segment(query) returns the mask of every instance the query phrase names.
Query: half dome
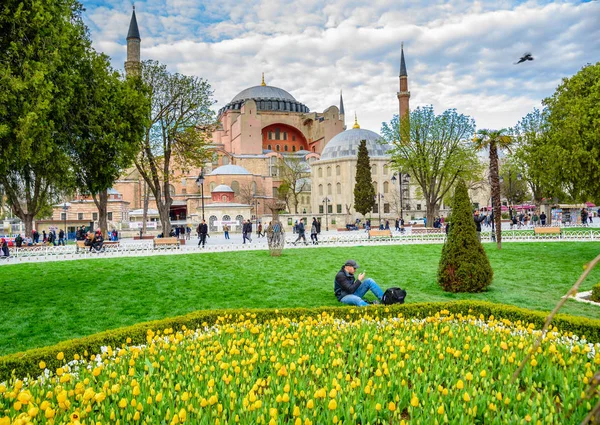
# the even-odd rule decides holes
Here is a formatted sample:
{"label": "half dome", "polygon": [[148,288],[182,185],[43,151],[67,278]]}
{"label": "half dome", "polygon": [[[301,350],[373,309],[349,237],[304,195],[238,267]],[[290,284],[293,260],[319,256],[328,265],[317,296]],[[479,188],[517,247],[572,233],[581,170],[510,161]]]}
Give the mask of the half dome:
{"label": "half dome", "polygon": [[237,165],[229,164],[218,167],[211,172],[210,175],[250,175],[251,173],[243,167]]}
{"label": "half dome", "polygon": [[370,158],[383,157],[389,157],[388,151],[392,148],[376,133],[370,130],[354,128],[338,134],[329,141],[323,150],[321,155],[320,160],[324,160],[346,158],[356,158],[358,153],[358,148],[361,140],[366,140],[366,145]]}

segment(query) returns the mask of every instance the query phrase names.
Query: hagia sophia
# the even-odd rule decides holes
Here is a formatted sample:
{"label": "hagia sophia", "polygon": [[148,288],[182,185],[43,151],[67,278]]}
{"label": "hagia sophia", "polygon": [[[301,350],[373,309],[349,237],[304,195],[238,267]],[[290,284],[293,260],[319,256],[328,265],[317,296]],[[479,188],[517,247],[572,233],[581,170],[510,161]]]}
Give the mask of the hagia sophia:
{"label": "hagia sophia", "polygon": [[[242,90],[217,112],[218,123],[209,148],[212,154],[212,161],[199,168],[173,174],[170,188],[173,201],[170,212],[172,224],[195,227],[202,217],[202,203],[210,231],[220,231],[223,224],[228,224],[237,231],[243,219],[269,219],[271,213],[266,206],[276,197],[283,180],[280,174],[280,161],[294,158],[304,166],[305,176],[297,182],[298,204],[288,203],[289,211],[283,217],[286,225],[306,216],[310,220],[314,216],[334,228],[340,227],[360,216],[354,209],[353,194],[358,146],[361,140],[366,140],[371,162],[373,182],[378,197],[372,217],[392,220],[400,215],[398,209],[400,191],[387,153],[390,148],[376,132],[361,128],[355,114],[351,128],[347,129],[343,98],[340,91],[339,105],[331,105],[322,112],[313,111],[287,91],[266,84],[264,75],[259,85]],[[109,228],[133,229],[141,225],[145,196],[149,196],[143,180],[134,166],[116,182],[109,194]],[[70,202],[68,212],[63,211],[58,205],[54,208],[53,221],[68,219],[69,228],[97,221],[97,210],[92,200],[79,198]],[[141,40],[134,8],[131,18],[127,39],[126,73],[138,72],[141,67],[140,46]],[[425,216],[425,202],[415,198],[415,187],[407,184],[403,190],[404,217]],[[401,52],[398,99],[400,116],[407,114],[409,109],[408,75],[402,45]],[[151,196],[148,200],[148,221],[155,226],[159,223],[156,207]],[[202,170],[205,180],[200,188],[195,181]]]}

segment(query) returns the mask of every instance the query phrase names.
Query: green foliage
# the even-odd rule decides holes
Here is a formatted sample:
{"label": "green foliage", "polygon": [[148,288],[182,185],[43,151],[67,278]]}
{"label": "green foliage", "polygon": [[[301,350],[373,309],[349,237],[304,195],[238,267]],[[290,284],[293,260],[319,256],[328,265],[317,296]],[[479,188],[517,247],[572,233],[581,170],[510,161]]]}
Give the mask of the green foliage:
{"label": "green foliage", "polygon": [[459,177],[467,181],[479,180],[481,176],[481,165],[469,140],[475,129],[475,123],[471,117],[457,113],[455,109],[446,110],[440,115],[436,115],[431,105],[411,111],[409,119],[404,119],[402,123],[402,139],[400,135],[400,124],[397,114],[389,123],[383,123],[381,133],[384,139],[393,146],[392,153],[392,160],[396,168],[411,175],[411,182],[417,185],[426,203],[427,217],[428,223],[433,223],[435,216],[439,215],[439,207],[445,196],[450,193]]}
{"label": "green foliage", "polygon": [[552,173],[556,177],[551,181],[554,191],[564,190],[574,201],[582,202],[592,199],[600,199],[600,187],[597,183],[600,179],[600,102],[600,62],[583,67],[576,75],[564,80],[551,97],[544,99],[543,104],[547,109],[548,137],[545,141],[545,152],[549,157],[549,166],[545,172]]}
{"label": "green foliage", "polygon": [[493,272],[487,255],[477,237],[475,225],[471,211],[471,205],[465,183],[460,179],[456,188],[452,205],[451,224],[447,241],[443,247],[438,270],[438,284],[447,292],[479,292],[485,290],[492,283]]}
{"label": "green foliage", "polygon": [[526,180],[522,172],[522,167],[515,161],[509,158],[501,164],[499,175],[503,180],[500,184],[500,188],[501,196],[507,199],[510,205],[516,205],[521,204],[530,199]]}
{"label": "green foliage", "polygon": [[356,174],[354,192],[354,206],[355,210],[364,216],[368,213],[372,211],[375,204],[375,189],[372,182],[370,159],[366,145],[366,140],[362,140],[359,145],[357,159]]}
{"label": "green foliage", "polygon": [[592,289],[591,300],[596,302],[600,302],[600,283],[597,283]]}
{"label": "green foliage", "polygon": [[58,145],[68,136],[64,134],[64,124],[69,121],[68,106],[73,98],[74,71],[71,64],[83,56],[90,43],[86,29],[81,17],[82,5],[74,0],[50,0],[41,2],[13,0],[4,0],[0,9],[0,49],[2,56],[0,63],[0,169],[0,185],[4,186],[8,202],[16,215],[24,221],[27,234],[31,233],[32,221],[46,206],[56,201],[55,196],[58,190],[67,189],[69,181],[66,157]]}
{"label": "green foliage", "polygon": [[[175,332],[184,329],[195,329],[213,325],[220,319],[229,319],[248,313],[258,324],[283,315],[293,321],[308,317],[316,318],[325,312],[347,320],[358,319],[365,311],[351,306],[337,306],[333,307],[277,309],[237,309],[210,311],[198,311],[182,316],[161,320],[142,323],[132,326],[103,332],[87,337],[62,342],[53,346],[35,349],[0,357],[0,382],[8,379],[13,375],[20,378],[28,376],[36,377],[40,372],[39,363],[44,360],[47,368],[54,370],[64,364],[56,358],[61,351],[66,359],[73,359],[75,355],[84,356],[100,353],[103,346],[120,347],[126,344],[134,345],[145,344],[148,331],[171,329]],[[383,318],[399,317],[424,318],[446,309],[450,314],[468,314],[507,319],[514,322],[520,322],[525,326],[532,324],[534,328],[541,329],[546,317],[545,313],[517,307],[487,302],[462,300],[450,302],[417,303],[380,307],[376,309],[378,317]],[[567,333],[571,332],[592,342],[600,342],[600,320],[596,320],[560,314],[553,319],[553,325],[563,332]]]}

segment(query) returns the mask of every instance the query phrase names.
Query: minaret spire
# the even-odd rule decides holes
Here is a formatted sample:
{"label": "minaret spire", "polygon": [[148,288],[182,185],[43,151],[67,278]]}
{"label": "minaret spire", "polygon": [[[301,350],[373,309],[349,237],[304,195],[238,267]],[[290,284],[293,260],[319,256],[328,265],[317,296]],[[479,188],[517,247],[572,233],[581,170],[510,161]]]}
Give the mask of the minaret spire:
{"label": "minaret spire", "polygon": [[402,77],[407,77],[407,73],[404,55],[403,48],[403,41],[401,44],[401,53],[400,68],[400,72],[399,76]]}
{"label": "minaret spire", "polygon": [[409,112],[409,105],[410,93],[408,89],[408,78],[404,54],[403,45],[403,41],[401,44],[400,73],[399,78],[399,92],[397,93],[397,97],[399,101],[399,116],[400,120],[408,116]]}
{"label": "minaret spire", "polygon": [[339,118],[342,122],[345,130],[345,113],[343,101],[342,90],[340,90],[340,99],[339,114]]}
{"label": "minaret spire", "polygon": [[356,112],[355,113],[355,121],[353,127],[353,129],[360,129],[360,125],[358,124]]}
{"label": "minaret spire", "polygon": [[133,5],[133,9],[128,32],[127,37],[127,60],[125,63],[125,67],[126,75],[131,76],[136,75],[140,75],[141,71],[140,47],[141,41],[135,11],[135,5]]}

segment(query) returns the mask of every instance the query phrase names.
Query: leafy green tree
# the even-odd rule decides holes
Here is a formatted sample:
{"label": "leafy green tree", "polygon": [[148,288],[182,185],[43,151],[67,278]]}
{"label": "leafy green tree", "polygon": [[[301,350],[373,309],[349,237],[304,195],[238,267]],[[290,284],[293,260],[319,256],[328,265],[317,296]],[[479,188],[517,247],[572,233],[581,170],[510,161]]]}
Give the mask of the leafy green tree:
{"label": "leafy green tree", "polygon": [[445,292],[482,292],[492,283],[493,271],[486,253],[481,243],[478,239],[466,183],[462,179],[457,182],[452,203],[452,212],[450,218],[450,228],[447,241],[443,247],[438,270],[438,283]]}
{"label": "leafy green tree", "polygon": [[508,200],[509,205],[514,205],[521,204],[531,198],[528,190],[528,186],[519,163],[514,160],[513,157],[509,157],[501,163],[499,171],[499,176],[502,180],[500,183],[500,188],[501,196]]}
{"label": "leafy green tree", "polygon": [[81,15],[82,7],[76,0],[56,0],[38,1],[4,0],[0,9],[0,143],[0,183],[3,187],[9,204],[14,214],[24,222],[26,234],[31,235],[33,219],[55,202],[57,194],[68,187],[70,181],[67,157],[60,145],[67,136],[63,132],[63,123],[69,119],[68,107],[73,95],[73,61],[82,56],[90,43]]}
{"label": "leafy green tree", "polygon": [[355,210],[364,216],[368,213],[372,211],[375,204],[375,189],[373,185],[372,180],[370,160],[366,144],[366,140],[361,140],[359,144],[357,159],[356,174],[354,192],[354,206]]}
{"label": "leafy green tree", "polygon": [[74,76],[74,96],[69,105],[70,120],[65,122],[65,133],[70,135],[65,142],[77,189],[82,193],[90,195],[98,209],[99,228],[107,235],[108,191],[126,168],[130,167],[139,147],[139,141],[143,138],[149,109],[149,101],[139,78],[132,77],[124,79],[111,68],[108,57],[89,49],[86,56],[76,65],[78,71]]}
{"label": "leafy green tree", "polygon": [[548,170],[555,177],[552,181],[552,189],[565,191],[576,201],[583,202],[590,200],[600,200],[600,128],[600,62],[583,67],[577,74],[569,78],[564,79],[553,95],[542,102],[547,109],[548,137],[545,151],[549,157]]}
{"label": "leafy green tree", "polygon": [[294,207],[294,213],[298,215],[298,206],[299,202],[298,197],[300,193],[309,190],[310,185],[307,179],[310,177],[310,168],[307,161],[305,161],[303,157],[287,155],[285,157],[279,160],[279,175],[282,179],[282,185],[286,190],[286,203],[289,210],[290,206],[290,200]]}
{"label": "leafy green tree", "polygon": [[489,149],[489,172],[491,188],[493,215],[496,227],[496,239],[498,249],[501,249],[501,206],[500,193],[499,170],[498,149],[508,149],[513,142],[513,138],[507,134],[508,130],[504,129],[498,130],[491,130],[481,129],[473,139],[474,147],[479,150]]}
{"label": "leafy green tree", "polygon": [[166,66],[155,61],[143,61],[142,66],[142,80],[149,90],[151,103],[151,110],[144,136],[140,141],[139,152],[135,159],[135,165],[147,184],[156,202],[164,235],[169,233],[171,228],[170,217],[170,207],[173,201],[169,188],[171,176],[176,168],[184,171],[202,166],[210,157],[206,148],[214,125],[214,114],[210,108],[213,103],[211,86],[205,79],[168,72]]}
{"label": "leafy green tree", "polygon": [[392,145],[392,160],[396,168],[411,175],[411,181],[417,184],[426,203],[427,223],[433,223],[444,197],[449,194],[459,177],[468,180],[481,180],[481,165],[469,140],[475,129],[474,120],[468,116],[458,113],[453,108],[436,116],[432,106],[426,106],[410,112],[410,117],[402,121],[402,137],[400,137],[400,123],[396,114],[389,123],[383,123],[381,132],[385,140]]}

